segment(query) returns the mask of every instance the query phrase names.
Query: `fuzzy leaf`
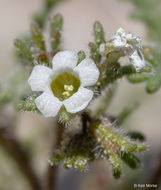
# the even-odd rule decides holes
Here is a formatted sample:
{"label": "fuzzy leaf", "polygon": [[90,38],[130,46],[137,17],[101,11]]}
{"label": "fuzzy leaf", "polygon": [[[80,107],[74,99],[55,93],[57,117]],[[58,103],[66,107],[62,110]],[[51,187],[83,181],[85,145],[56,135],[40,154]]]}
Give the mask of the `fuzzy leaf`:
{"label": "fuzzy leaf", "polygon": [[104,31],[102,26],[100,22],[98,21],[97,20],[94,24],[94,33],[95,43],[97,46],[98,49],[100,45],[100,44],[105,43]]}
{"label": "fuzzy leaf", "polygon": [[101,59],[101,55],[99,54],[98,49],[96,45],[97,44],[95,44],[91,42],[89,44],[91,55],[91,57],[95,62],[97,65],[99,63]]}
{"label": "fuzzy leaf", "polygon": [[89,45],[90,50],[91,54],[91,58],[94,60],[97,65],[98,65],[101,60],[101,55],[99,51],[100,44],[105,42],[104,31],[102,26],[100,22],[96,21],[94,24],[94,43],[90,42]]}
{"label": "fuzzy leaf", "polygon": [[38,25],[36,24],[31,24],[31,32],[33,41],[35,45],[35,47],[36,47],[41,51],[45,51],[46,47],[45,49],[45,40],[41,31]]}
{"label": "fuzzy leaf", "polygon": [[145,141],[145,136],[141,133],[137,131],[130,131],[132,132],[128,132],[127,137],[128,135],[131,139],[140,141],[141,142]]}
{"label": "fuzzy leaf", "polygon": [[61,47],[60,48],[61,44],[61,33],[63,25],[63,18],[61,14],[59,14],[55,15],[51,20],[50,18],[50,35],[52,48],[54,52],[55,53],[59,51],[60,51]]}
{"label": "fuzzy leaf", "polygon": [[27,46],[29,45],[21,40],[17,39],[14,41],[15,48],[16,46],[17,53],[21,60],[22,59],[26,64],[26,62],[30,64],[28,65],[34,65],[34,61],[32,53],[30,46]]}
{"label": "fuzzy leaf", "polygon": [[121,156],[122,159],[130,168],[135,169],[139,168],[141,166],[141,162],[140,161],[134,154],[128,153],[123,153],[122,158]]}
{"label": "fuzzy leaf", "polygon": [[48,17],[52,8],[56,6],[56,5],[62,1],[64,0],[43,0],[43,3],[42,10],[38,13],[33,16],[34,21],[38,24],[40,28],[43,28],[47,19],[48,19]]}

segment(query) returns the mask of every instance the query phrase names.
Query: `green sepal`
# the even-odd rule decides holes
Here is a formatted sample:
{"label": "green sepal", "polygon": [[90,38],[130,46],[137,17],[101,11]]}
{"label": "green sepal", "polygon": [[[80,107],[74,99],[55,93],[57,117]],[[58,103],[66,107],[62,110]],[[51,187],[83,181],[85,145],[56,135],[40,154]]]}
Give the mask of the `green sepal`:
{"label": "green sepal", "polygon": [[44,65],[49,67],[49,61],[48,56],[46,52],[40,52],[42,53],[38,53],[35,57],[35,58],[37,62],[37,64]]}
{"label": "green sepal", "polygon": [[86,56],[86,55],[84,51],[79,51],[78,54],[78,64],[87,57]]}
{"label": "green sepal", "polygon": [[38,111],[37,107],[35,103],[35,99],[37,98],[37,95],[34,94],[23,98],[22,100],[15,103],[15,107],[17,111],[31,111],[33,112]]}
{"label": "green sepal", "polygon": [[70,122],[72,118],[72,114],[66,111],[65,107],[63,106],[60,111],[59,114],[59,121],[65,123],[66,123]]}

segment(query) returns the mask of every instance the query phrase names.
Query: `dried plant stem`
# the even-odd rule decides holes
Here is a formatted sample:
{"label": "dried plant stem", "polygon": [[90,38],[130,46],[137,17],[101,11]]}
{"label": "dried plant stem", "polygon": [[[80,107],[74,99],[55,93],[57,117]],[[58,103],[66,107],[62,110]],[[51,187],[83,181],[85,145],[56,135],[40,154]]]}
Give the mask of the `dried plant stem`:
{"label": "dried plant stem", "polygon": [[16,138],[12,132],[5,127],[4,128],[1,124],[0,131],[0,143],[5,150],[10,154],[12,159],[14,159],[21,171],[24,175],[28,181],[32,189],[33,190],[42,190],[41,184],[39,179],[37,175],[33,169],[31,163],[30,158],[29,158],[27,153],[26,153],[21,145],[21,144]]}

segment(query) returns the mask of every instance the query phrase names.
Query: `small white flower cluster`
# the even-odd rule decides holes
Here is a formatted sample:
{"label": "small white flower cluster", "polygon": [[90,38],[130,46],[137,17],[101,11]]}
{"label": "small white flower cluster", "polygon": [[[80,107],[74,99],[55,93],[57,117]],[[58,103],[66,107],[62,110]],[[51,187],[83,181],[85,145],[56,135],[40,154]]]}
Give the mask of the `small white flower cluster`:
{"label": "small white flower cluster", "polygon": [[106,44],[101,44],[100,47],[100,52],[103,53],[106,51],[106,47],[107,48],[111,49],[117,52],[123,53],[124,55],[128,56],[129,59],[131,64],[135,67],[137,72],[141,71],[145,66],[145,62],[144,57],[141,51],[142,47],[141,43],[141,39],[138,37],[133,36],[131,33],[127,33],[124,29],[120,28],[117,31],[110,39]]}
{"label": "small white flower cluster", "polygon": [[[42,114],[46,117],[53,117],[57,115],[63,105],[69,113],[75,113],[81,111],[87,107],[93,96],[93,91],[84,87],[93,86],[97,82],[99,75],[99,71],[92,59],[87,58],[82,61],[77,66],[78,60],[78,56],[76,52],[70,51],[61,51],[54,56],[52,62],[53,69],[40,65],[35,66],[28,80],[28,82],[31,87],[32,91],[39,91],[44,92],[40,96],[36,98],[35,102],[37,107]],[[56,96],[55,91],[58,92],[61,97],[64,97],[63,100]],[[55,79],[54,88],[55,90],[54,93],[52,87],[52,83]],[[75,84],[75,80],[73,78],[77,80],[81,84]],[[55,80],[58,79],[60,80]]]}
{"label": "small white flower cluster", "polygon": [[[99,71],[92,59],[86,58],[78,64],[78,56],[76,52],[70,51],[60,51],[53,57],[52,64],[53,69],[40,65],[35,66],[28,80],[29,85],[33,91],[38,91],[43,92],[40,96],[36,98],[35,102],[37,107],[42,114],[46,117],[53,117],[57,115],[62,106],[70,113],[76,113],[86,108],[92,99],[93,95],[93,91],[84,87],[94,86],[98,79],[99,75]],[[125,32],[121,27],[111,38],[106,44],[101,44],[100,48],[100,52],[107,53],[106,51],[111,50],[116,52],[121,53],[129,58],[131,64],[133,64],[137,72],[143,69],[145,65],[145,61],[143,55],[141,51],[141,41],[139,37],[135,37],[130,33]]]}

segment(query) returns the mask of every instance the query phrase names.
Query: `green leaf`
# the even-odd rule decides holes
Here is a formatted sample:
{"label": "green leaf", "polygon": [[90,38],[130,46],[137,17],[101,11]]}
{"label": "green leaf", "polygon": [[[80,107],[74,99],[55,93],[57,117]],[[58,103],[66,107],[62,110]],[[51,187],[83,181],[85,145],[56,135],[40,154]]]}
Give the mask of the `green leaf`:
{"label": "green leaf", "polygon": [[140,160],[137,158],[138,157],[133,154],[129,153],[123,153],[121,159],[122,157],[122,159],[130,168],[135,169],[139,168],[141,165],[141,164]]}
{"label": "green leaf", "polygon": [[153,76],[149,77],[149,80],[147,81],[146,90],[148,93],[153,93],[159,90],[161,86],[161,69],[159,68],[158,67],[159,71],[155,73],[155,76]]}
{"label": "green leaf", "polygon": [[101,59],[101,55],[99,54],[98,47],[97,48],[96,44],[95,44],[91,42],[89,44],[91,55],[91,57],[95,62],[97,65],[99,63]]}
{"label": "green leaf", "polygon": [[132,83],[140,83],[146,81],[149,77],[150,76],[146,73],[135,73],[133,74],[129,76],[128,75],[128,80]]}
{"label": "green leaf", "polygon": [[141,133],[137,131],[131,131],[127,133],[127,137],[128,135],[131,139],[141,141],[141,142],[145,141],[145,136]]}
{"label": "green leaf", "polygon": [[51,10],[52,9],[59,3],[63,1],[64,0],[43,0],[43,3],[41,11],[37,13],[33,16],[34,21],[38,24],[40,28],[43,28],[47,20]]}
{"label": "green leaf", "polygon": [[103,28],[100,22],[98,21],[97,20],[94,24],[94,35],[95,43],[97,46],[97,48],[99,48],[100,44],[105,43],[105,39],[104,32]]}
{"label": "green leaf", "polygon": [[63,26],[63,18],[61,14],[58,14],[56,15],[52,18],[50,20],[50,36],[52,48],[54,52],[55,53],[61,50],[61,34]]}
{"label": "green leaf", "polygon": [[45,51],[46,47],[45,49],[45,40],[41,31],[38,25],[36,24],[31,24],[31,32],[33,41],[35,45],[35,47],[36,47],[41,51]]}
{"label": "green leaf", "polygon": [[101,60],[101,55],[99,51],[99,48],[101,43],[105,43],[104,31],[102,25],[101,26],[100,22],[96,21],[94,24],[94,43],[90,42],[89,45],[90,50],[91,54],[91,58],[95,61],[96,65],[97,63],[98,65]]}
{"label": "green leaf", "polygon": [[26,43],[21,40],[17,39],[14,41],[15,48],[16,46],[17,53],[20,58],[21,59],[26,63],[28,63],[30,65],[34,65],[34,61],[32,52],[30,46]]}

